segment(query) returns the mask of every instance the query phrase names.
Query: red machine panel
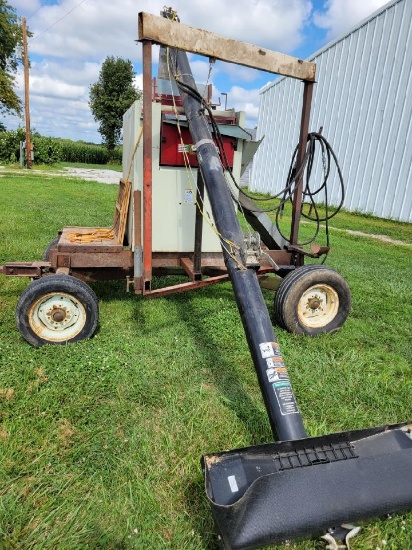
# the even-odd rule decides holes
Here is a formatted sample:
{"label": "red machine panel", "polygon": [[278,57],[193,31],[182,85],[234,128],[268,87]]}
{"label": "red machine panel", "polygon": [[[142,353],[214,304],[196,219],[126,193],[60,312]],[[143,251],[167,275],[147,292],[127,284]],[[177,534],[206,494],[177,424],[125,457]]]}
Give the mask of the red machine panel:
{"label": "red machine panel", "polygon": [[[192,138],[188,128],[181,126],[181,131],[183,143],[181,141],[177,126],[173,124],[162,122],[161,134],[160,159],[160,164],[164,166],[185,166],[184,151],[188,154],[191,167],[197,167],[198,163],[196,155],[192,148]],[[223,135],[222,138],[224,149],[230,167],[233,167],[233,158],[237,140],[233,137]]]}

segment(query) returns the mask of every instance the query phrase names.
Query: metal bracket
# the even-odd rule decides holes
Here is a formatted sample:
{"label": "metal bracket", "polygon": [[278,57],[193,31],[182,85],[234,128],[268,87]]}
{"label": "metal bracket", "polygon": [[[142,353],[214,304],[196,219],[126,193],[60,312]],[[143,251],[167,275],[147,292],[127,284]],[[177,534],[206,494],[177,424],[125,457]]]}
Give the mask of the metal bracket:
{"label": "metal bracket", "polygon": [[261,241],[259,233],[255,232],[255,233],[245,236],[241,253],[242,259],[246,267],[259,268],[260,266],[260,260],[262,252],[261,249]]}
{"label": "metal bracket", "polygon": [[19,277],[41,277],[42,271],[51,267],[50,262],[46,261],[42,261],[38,262],[9,262],[1,266],[0,267],[0,274],[7,276]]}
{"label": "metal bracket", "polygon": [[361,529],[361,526],[355,526],[351,524],[342,524],[341,526],[332,528],[329,529],[327,534],[323,535],[321,538],[325,540],[328,544],[326,547],[327,550],[350,550],[349,542],[352,538],[358,534]]}
{"label": "metal bracket", "polygon": [[262,256],[267,259],[267,260],[272,266],[275,270],[275,271],[279,271],[280,269],[278,265],[273,259],[270,255],[265,252],[261,251],[261,256]]}
{"label": "metal bracket", "polygon": [[330,247],[326,246],[316,245],[317,244],[311,245],[311,251],[306,250],[300,246],[291,244],[286,247],[289,252],[296,252],[305,256],[308,256],[312,258],[318,258],[323,255],[329,252]]}
{"label": "metal bracket", "polygon": [[214,140],[207,138],[200,140],[196,143],[192,145],[192,151],[197,151],[197,150],[201,145],[206,144],[211,144],[215,146]]}

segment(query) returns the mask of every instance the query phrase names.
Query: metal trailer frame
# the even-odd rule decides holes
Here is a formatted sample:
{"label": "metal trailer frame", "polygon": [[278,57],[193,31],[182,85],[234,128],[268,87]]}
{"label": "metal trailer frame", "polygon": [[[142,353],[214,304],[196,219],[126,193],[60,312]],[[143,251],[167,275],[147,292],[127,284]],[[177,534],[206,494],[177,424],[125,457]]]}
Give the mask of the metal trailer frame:
{"label": "metal trailer frame", "polygon": [[[71,275],[86,282],[104,280],[125,279],[127,292],[133,287],[135,292],[148,298],[180,292],[226,281],[228,277],[222,254],[202,252],[202,217],[197,208],[196,214],[193,253],[181,252],[153,252],[152,247],[152,74],[152,45],[157,44],[200,54],[208,57],[302,80],[304,84],[297,165],[301,164],[305,156],[313,88],[315,80],[315,64],[239,41],[223,38],[212,33],[181,24],[156,16],[146,13],[139,13],[139,39],[142,43],[143,57],[143,208],[134,208],[135,226],[140,228],[142,218],[142,271],[141,275],[135,273],[134,255],[130,246],[124,246],[114,238],[100,242],[73,243],[67,237],[70,232],[76,231],[80,233],[100,228],[64,227],[50,251],[47,258],[42,261],[28,262],[6,262],[0,269],[2,275],[38,278],[52,274]],[[290,241],[286,247],[271,238],[269,249],[264,251],[273,260],[262,258],[258,272],[259,277],[275,271],[282,277],[295,268],[303,265],[305,256],[317,258],[328,250],[324,247],[313,247],[311,252],[298,246],[298,240],[303,180],[303,173],[296,183],[293,202]],[[171,272],[187,275],[189,282],[152,290],[152,276]],[[197,193],[202,196],[204,192],[202,178],[198,177]],[[136,204],[140,202],[139,192],[129,198]],[[280,267],[276,271],[273,263]]]}
{"label": "metal trailer frame", "polygon": [[[305,157],[313,88],[315,77],[315,64],[242,42],[221,37],[209,32],[142,12],[139,16],[139,39],[142,43],[143,53],[143,143],[144,172],[143,177],[144,230],[143,245],[143,274],[142,281],[135,281],[135,289],[141,287],[143,294],[151,294],[151,282],[154,264],[151,249],[152,221],[152,163],[151,159],[152,139],[151,85],[152,79],[152,45],[157,44],[241,65],[303,80],[304,85],[297,165],[300,166]],[[302,198],[303,173],[296,184],[292,209],[292,219],[289,250],[271,250],[269,254],[277,265],[297,267],[303,265],[307,252],[297,246]],[[188,261],[183,265],[193,282],[183,288],[193,288],[201,285],[195,279],[199,277],[199,273],[202,262],[200,246],[201,240],[201,216],[197,212],[193,261],[194,270]],[[260,273],[275,271],[269,262],[262,262]],[[222,275],[222,279],[202,281],[202,285],[227,279]],[[325,250],[308,253],[317,258]],[[201,180],[197,191],[203,194],[203,186]]]}

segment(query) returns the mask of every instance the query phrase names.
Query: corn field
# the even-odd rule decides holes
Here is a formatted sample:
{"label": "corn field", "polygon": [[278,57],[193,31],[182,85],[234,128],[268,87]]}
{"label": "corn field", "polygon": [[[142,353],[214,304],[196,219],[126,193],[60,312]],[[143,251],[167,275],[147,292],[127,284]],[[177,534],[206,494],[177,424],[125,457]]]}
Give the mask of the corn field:
{"label": "corn field", "polygon": [[114,152],[112,159],[109,159],[108,151],[104,146],[84,143],[80,142],[74,142],[67,140],[61,141],[61,160],[65,162],[75,162],[93,164],[107,164],[110,160],[121,164],[122,160],[122,152],[121,147],[117,147]]}
{"label": "corn field", "polygon": [[[110,159],[106,146],[87,143],[80,141],[75,142],[70,140],[57,138],[45,137],[35,133],[32,137],[32,141],[34,146],[34,164],[53,164],[61,162],[97,164],[106,164],[110,161],[111,163],[122,164],[122,146],[116,147]],[[10,131],[0,132],[0,162],[7,163],[15,163],[19,161],[20,157],[20,143],[25,141],[25,134],[22,127],[15,131]]]}

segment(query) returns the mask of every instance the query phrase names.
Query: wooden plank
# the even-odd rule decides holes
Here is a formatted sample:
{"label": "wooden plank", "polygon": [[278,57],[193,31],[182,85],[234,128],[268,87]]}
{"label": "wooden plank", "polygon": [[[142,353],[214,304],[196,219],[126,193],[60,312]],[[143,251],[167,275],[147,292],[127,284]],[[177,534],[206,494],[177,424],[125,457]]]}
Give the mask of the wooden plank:
{"label": "wooden plank", "polygon": [[114,225],[115,233],[119,244],[123,244],[126,225],[131,191],[131,183],[129,180],[125,180],[121,179],[119,185],[119,191],[118,196],[119,200],[119,204],[116,204],[116,217]]}
{"label": "wooden plank", "polygon": [[147,40],[162,45],[232,63],[298,79],[310,81],[315,81],[316,65],[288,55],[276,52],[254,45],[217,35],[213,33],[176,22],[144,12],[139,12],[139,40]]}

